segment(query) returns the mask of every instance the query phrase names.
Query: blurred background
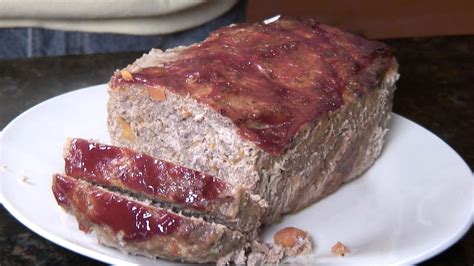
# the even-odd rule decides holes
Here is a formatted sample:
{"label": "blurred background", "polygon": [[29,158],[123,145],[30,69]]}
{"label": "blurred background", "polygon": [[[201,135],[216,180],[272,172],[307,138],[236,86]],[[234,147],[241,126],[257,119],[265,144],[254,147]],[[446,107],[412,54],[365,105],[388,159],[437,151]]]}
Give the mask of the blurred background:
{"label": "blurred background", "polygon": [[474,0],[452,0],[448,1],[436,0],[390,0],[386,1],[368,0],[361,1],[341,0],[337,1],[323,0],[314,1],[310,0],[289,1],[279,0],[249,0],[247,6],[247,21],[252,22],[260,21],[265,18],[277,14],[284,14],[292,16],[310,16],[323,23],[335,26],[372,38],[381,39],[386,38],[419,37],[450,35],[474,34]]}
{"label": "blurred background", "polygon": [[164,0],[151,0],[147,1],[135,0],[122,1],[118,0],[97,1],[93,0],[72,1],[66,0],[0,0],[0,59],[8,59],[77,54],[94,54],[120,52],[147,51],[153,48],[166,49],[201,41],[213,30],[226,25],[243,22],[254,23],[279,14],[297,17],[311,17],[320,22],[342,28],[354,33],[374,39],[380,39],[474,34],[474,0],[453,0],[449,1],[433,0],[397,0],[381,1],[369,0],[359,1],[341,0],[337,1],[321,0],[314,1],[308,0],[291,1],[277,0],[182,0],[178,1]]}

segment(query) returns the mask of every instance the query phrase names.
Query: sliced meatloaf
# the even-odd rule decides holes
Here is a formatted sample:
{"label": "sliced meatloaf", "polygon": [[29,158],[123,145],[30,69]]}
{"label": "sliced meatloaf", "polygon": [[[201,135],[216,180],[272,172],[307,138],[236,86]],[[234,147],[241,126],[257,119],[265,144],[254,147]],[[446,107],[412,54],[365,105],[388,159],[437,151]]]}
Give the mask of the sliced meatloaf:
{"label": "sliced meatloaf", "polygon": [[397,63],[388,46],[316,22],[310,19],[300,20],[283,18],[271,23],[232,25],[215,31],[201,43],[165,51],[153,50],[132,64],[114,74],[109,84],[108,125],[113,144],[128,147],[174,163],[204,172],[223,180],[234,187],[242,187],[251,195],[263,198],[269,206],[264,217],[266,223],[276,222],[284,213],[297,211],[322,198],[365,171],[381,153],[390,115],[397,74]]}
{"label": "sliced meatloaf", "polygon": [[202,219],[188,217],[175,213],[168,209],[160,208],[119,193],[111,191],[84,181],[61,174],[54,174],[53,179],[53,193],[59,205],[77,217],[80,229],[86,232],[95,231],[99,240],[103,244],[117,248],[127,253],[144,255],[153,258],[159,257],[174,260],[180,260],[192,262],[215,262],[220,258],[234,251],[242,248],[246,240],[240,232],[231,230],[223,225],[207,222]]}
{"label": "sliced meatloaf", "polygon": [[259,228],[264,207],[257,197],[252,197],[240,186],[232,186],[223,180],[185,167],[176,165],[126,148],[102,144],[92,141],[76,138],[67,140],[64,151],[65,169],[65,174],[74,177],[122,192],[131,193],[137,197],[151,200],[156,204],[182,212],[188,215],[204,217],[209,220],[216,221],[243,232],[250,232]]}

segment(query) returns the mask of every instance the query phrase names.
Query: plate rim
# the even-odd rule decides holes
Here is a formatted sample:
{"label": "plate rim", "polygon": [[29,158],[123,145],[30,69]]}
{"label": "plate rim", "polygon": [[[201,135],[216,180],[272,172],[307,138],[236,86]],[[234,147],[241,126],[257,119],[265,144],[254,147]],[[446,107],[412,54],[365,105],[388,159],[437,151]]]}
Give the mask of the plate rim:
{"label": "plate rim", "polygon": [[[70,251],[87,257],[94,260],[116,265],[137,265],[136,263],[132,263],[117,259],[109,255],[94,251],[75,243],[66,240],[61,237],[49,232],[48,230],[42,228],[35,223],[31,221],[18,211],[3,195],[3,178],[0,178],[0,203],[9,213],[12,216],[18,221],[30,230],[41,237],[42,237],[51,242]],[[5,134],[16,122],[18,120],[29,113],[34,111],[42,106],[47,104],[67,95],[78,93],[82,91],[89,90],[96,88],[102,88],[107,89],[107,83],[99,84],[76,89],[50,98],[38,103],[22,112],[7,124],[0,132],[0,150],[2,150],[3,142],[3,138]],[[1,171],[0,172],[0,176],[4,176]]]}

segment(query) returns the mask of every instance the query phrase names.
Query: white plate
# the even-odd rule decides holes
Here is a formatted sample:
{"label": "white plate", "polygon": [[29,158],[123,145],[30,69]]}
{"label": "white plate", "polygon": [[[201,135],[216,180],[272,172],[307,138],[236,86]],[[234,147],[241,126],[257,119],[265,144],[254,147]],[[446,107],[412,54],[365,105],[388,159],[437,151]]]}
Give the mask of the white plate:
{"label": "white plate", "polygon": [[[300,258],[327,264],[341,263],[360,264],[386,264],[417,263],[442,251],[458,240],[471,227],[473,210],[473,180],[471,171],[461,158],[446,144],[428,131],[404,118],[394,115],[386,147],[374,166],[361,177],[346,185],[330,196],[295,215],[287,215],[281,224],[275,225],[265,231],[265,237],[269,242],[275,230],[287,226],[294,226],[308,231],[315,241],[315,252],[309,256]],[[12,121],[3,131],[0,138],[1,190],[4,207],[22,223],[40,235],[68,249],[101,261],[114,264],[135,263],[148,264],[154,261],[143,257],[126,255],[116,250],[98,244],[94,235],[87,235],[78,230],[75,219],[58,207],[51,191],[51,174],[63,171],[62,147],[66,137],[95,138],[107,143],[109,139],[106,127],[106,85],[99,85],[61,95],[33,107]],[[331,256],[331,246],[339,240],[352,249],[349,256],[342,258]]]}

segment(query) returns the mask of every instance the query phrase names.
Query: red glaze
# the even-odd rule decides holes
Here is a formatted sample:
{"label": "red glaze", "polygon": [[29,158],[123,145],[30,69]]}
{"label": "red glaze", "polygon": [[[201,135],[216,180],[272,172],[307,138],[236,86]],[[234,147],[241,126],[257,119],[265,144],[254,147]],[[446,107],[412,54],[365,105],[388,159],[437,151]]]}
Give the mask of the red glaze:
{"label": "red glaze", "polygon": [[111,185],[135,191],[157,199],[189,206],[199,210],[207,210],[213,203],[231,201],[232,197],[228,195],[226,184],[219,179],[202,173],[161,160],[156,159],[150,156],[124,148],[95,143],[82,139],[73,139],[69,145],[65,159],[65,173],[71,176],[83,178],[102,185]]}
{"label": "red glaze", "polygon": [[70,179],[66,179],[62,176],[56,173],[53,177],[53,188],[52,186],[54,196],[55,196],[57,203],[62,206],[67,207],[71,206],[71,204],[69,196],[76,187],[74,183]]}
{"label": "red glaze", "polygon": [[[73,178],[57,174],[54,176],[53,185],[53,191],[58,203],[65,208],[80,212],[81,216],[91,223],[110,227],[115,233],[122,232],[124,241],[141,241],[146,240],[155,235],[168,235],[173,233],[179,228],[181,218],[164,210],[159,210],[151,208],[143,204],[130,200],[94,186],[87,183],[79,183],[79,181]],[[83,222],[85,221],[79,221],[79,225],[80,229],[87,232],[91,230]]]}
{"label": "red glaze", "polygon": [[261,24],[230,26],[222,28],[212,33],[206,40],[183,51],[172,61],[160,66],[142,69],[133,74],[133,80],[124,80],[118,72],[111,80],[111,87],[119,88],[135,83],[153,87],[165,87],[172,92],[182,95],[190,95],[199,101],[208,105],[233,121],[242,137],[257,144],[264,150],[274,155],[282,154],[301,128],[325,114],[338,109],[344,104],[347,97],[357,99],[376,85],[391,63],[392,57],[387,46],[381,43],[367,40],[343,31],[307,20],[281,19],[268,25]]}

